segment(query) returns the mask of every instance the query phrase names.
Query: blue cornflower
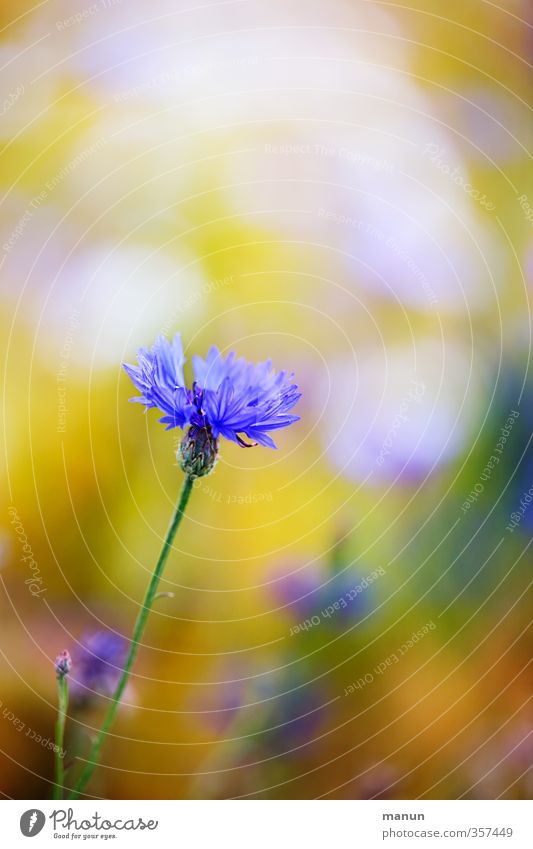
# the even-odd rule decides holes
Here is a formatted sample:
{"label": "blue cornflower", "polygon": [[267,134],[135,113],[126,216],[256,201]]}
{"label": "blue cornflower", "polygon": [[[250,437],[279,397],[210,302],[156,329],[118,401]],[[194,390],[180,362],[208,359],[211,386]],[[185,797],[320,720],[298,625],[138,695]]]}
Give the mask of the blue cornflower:
{"label": "blue cornflower", "polygon": [[71,692],[75,702],[84,703],[93,699],[96,694],[110,696],[114,691],[123,669],[127,653],[127,641],[119,635],[109,631],[97,631],[85,636],[81,641],[81,648],[77,653],[75,666],[76,674],[71,681]]}
{"label": "blue cornflower", "polygon": [[150,350],[142,348],[137,352],[138,366],[125,364],[124,368],[141,395],[130,400],[142,403],[148,408],[159,408],[165,415],[159,420],[169,428],[190,426],[180,449],[182,467],[192,478],[206,474],[214,467],[220,435],[244,447],[252,447],[242,437],[247,437],[252,443],[277,448],[268,432],[290,425],[300,418],[289,413],[301,396],[289,373],[273,371],[271,360],[254,365],[241,358],[236,358],[233,352],[224,358],[219,350],[213,346],[205,359],[195,355],[192,360],[194,377],[192,388],[186,387],[183,373],[184,357],[180,334],[175,334],[172,344],[161,335]]}

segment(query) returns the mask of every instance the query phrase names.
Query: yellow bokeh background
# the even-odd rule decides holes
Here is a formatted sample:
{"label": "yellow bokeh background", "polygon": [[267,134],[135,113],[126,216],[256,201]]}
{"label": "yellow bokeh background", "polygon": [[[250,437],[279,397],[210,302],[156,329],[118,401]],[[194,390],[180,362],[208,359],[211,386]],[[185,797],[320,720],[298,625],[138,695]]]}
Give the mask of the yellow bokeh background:
{"label": "yellow bokeh background", "polygon": [[[527,394],[506,400],[506,388],[529,377],[531,260],[530,71],[526,2],[515,0],[503,8],[477,0],[444,8],[433,0],[408,4],[348,1],[194,4],[52,0],[42,5],[4,3],[0,12],[2,73],[0,339],[3,379],[2,504],[0,510],[1,607],[0,645],[2,793],[15,798],[49,798],[53,779],[53,754],[25,732],[52,737],[56,698],[53,659],[89,632],[105,628],[128,637],[179,492],[182,477],[175,455],[181,432],[163,430],[155,413],[127,403],[134,392],[121,366],[161,334],[181,333],[188,360],[212,346],[293,371],[303,392],[297,425],[277,432],[278,452],[223,443],[214,474],[197,484],[160,588],[175,595],[156,601],[131,683],[89,793],[106,798],[489,798],[530,796],[530,661],[531,559],[526,518],[515,534],[504,529],[522,494],[509,448],[490,492],[466,516],[474,525],[456,525],[512,404],[521,403],[521,439],[531,435]],[[301,614],[279,596],[279,575],[330,563],[336,553],[353,584],[380,567],[385,573],[365,592],[359,617],[333,620],[291,637]],[[74,774],[102,717],[104,699],[68,717],[67,761]],[[437,627],[370,684],[347,696],[344,689],[383,663],[429,621]],[[42,593],[33,597],[8,508],[15,508],[40,571]],[[408,424],[390,434],[402,395],[415,375],[426,386],[423,405],[409,407]],[[380,470],[369,459],[390,435],[393,445]]]}

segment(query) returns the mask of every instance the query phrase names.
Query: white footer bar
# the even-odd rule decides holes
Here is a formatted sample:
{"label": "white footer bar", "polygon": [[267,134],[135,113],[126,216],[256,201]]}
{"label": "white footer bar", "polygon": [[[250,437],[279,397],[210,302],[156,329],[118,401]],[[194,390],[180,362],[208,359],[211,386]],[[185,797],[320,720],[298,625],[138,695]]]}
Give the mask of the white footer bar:
{"label": "white footer bar", "polygon": [[0,803],[1,845],[9,848],[22,846],[35,848],[66,845],[174,848],[231,847],[235,849],[329,849],[336,846],[346,849],[371,849],[381,847],[417,849],[455,847],[488,847],[500,849],[533,849],[533,803],[525,801],[254,801],[174,801],[168,800],[40,802],[6,800]]}

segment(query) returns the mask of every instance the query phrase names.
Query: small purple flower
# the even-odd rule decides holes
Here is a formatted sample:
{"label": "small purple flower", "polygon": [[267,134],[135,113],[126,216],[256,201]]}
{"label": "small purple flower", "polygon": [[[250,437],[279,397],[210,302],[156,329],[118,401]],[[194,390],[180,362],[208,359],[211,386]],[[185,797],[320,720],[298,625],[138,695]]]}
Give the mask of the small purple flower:
{"label": "small purple flower", "polygon": [[137,353],[138,366],[124,364],[124,368],[141,395],[130,400],[145,404],[146,408],[159,408],[165,415],[159,420],[170,428],[191,426],[181,450],[181,464],[183,469],[194,477],[209,473],[214,465],[218,447],[217,439],[221,436],[244,447],[252,447],[242,437],[246,437],[256,444],[277,448],[268,432],[290,425],[300,418],[289,413],[301,396],[291,374],[285,371],[275,372],[270,360],[254,365],[230,353],[225,359],[216,347],[211,348],[205,360],[198,356],[192,357],[194,380],[191,388],[186,386],[183,373],[184,357],[180,334],[175,334],[172,344],[161,335],[151,349],[140,348]]}
{"label": "small purple flower", "polygon": [[81,703],[91,700],[96,695],[110,696],[115,690],[125,662],[127,653],[127,641],[116,634],[109,631],[97,631],[81,639],[81,648],[77,654],[75,666],[76,674],[71,680],[71,693],[74,700]]}
{"label": "small purple flower", "polygon": [[[313,742],[327,713],[328,699],[322,687],[311,681],[295,670],[264,673],[254,676],[249,668],[241,668],[240,676],[227,681],[211,692],[210,711],[202,710],[204,720],[221,733],[230,725],[228,737],[240,737],[244,746],[264,747],[273,752],[279,753]],[[237,667],[229,673],[235,676],[240,675]]]}
{"label": "small purple flower", "polygon": [[290,607],[294,615],[302,621],[309,617],[315,617],[317,621],[313,624],[328,624],[336,625],[360,619],[372,607],[369,598],[370,589],[368,580],[363,579],[361,575],[349,569],[338,572],[331,572],[325,563],[317,562],[292,570],[288,568],[276,574],[272,592],[277,602],[286,607]]}
{"label": "small purple flower", "polygon": [[61,679],[67,675],[71,671],[72,667],[72,662],[70,654],[67,650],[63,650],[56,658],[55,663],[55,668],[57,677]]}

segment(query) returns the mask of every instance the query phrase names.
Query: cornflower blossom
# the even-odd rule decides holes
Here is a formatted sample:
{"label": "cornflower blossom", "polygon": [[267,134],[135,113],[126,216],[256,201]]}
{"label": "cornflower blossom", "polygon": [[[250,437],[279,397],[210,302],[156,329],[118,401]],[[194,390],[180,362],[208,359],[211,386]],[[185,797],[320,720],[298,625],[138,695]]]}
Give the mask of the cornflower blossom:
{"label": "cornflower blossom", "polygon": [[270,360],[254,365],[230,352],[227,358],[213,345],[206,358],[194,356],[192,360],[194,376],[192,387],[187,386],[183,375],[184,355],[180,335],[176,334],[171,344],[164,336],[159,336],[151,349],[140,348],[137,353],[138,366],[124,364],[124,368],[141,395],[130,400],[144,404],[147,409],[156,408],[165,413],[160,420],[168,428],[189,428],[180,446],[180,466],[191,477],[199,477],[209,473],[216,462],[219,436],[243,446],[261,445],[272,448],[277,446],[268,432],[285,427],[297,421],[300,417],[289,413],[302,395],[292,380],[293,375],[286,371],[275,372]]}

